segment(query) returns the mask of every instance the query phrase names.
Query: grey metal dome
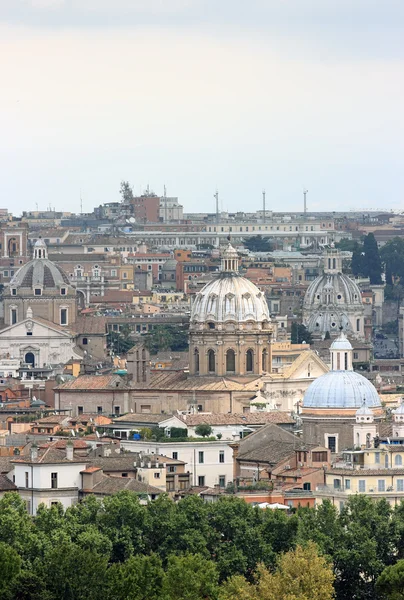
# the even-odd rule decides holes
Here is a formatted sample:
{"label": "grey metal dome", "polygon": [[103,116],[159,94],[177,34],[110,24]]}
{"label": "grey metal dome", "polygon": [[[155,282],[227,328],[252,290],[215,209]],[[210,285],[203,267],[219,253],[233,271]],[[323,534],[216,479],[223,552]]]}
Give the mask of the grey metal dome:
{"label": "grey metal dome", "polygon": [[367,407],[374,408],[381,408],[381,403],[378,394],[374,386],[363,376],[353,371],[331,371],[319,377],[311,384],[307,390],[303,400],[303,408],[326,409],[360,409],[365,402]]}

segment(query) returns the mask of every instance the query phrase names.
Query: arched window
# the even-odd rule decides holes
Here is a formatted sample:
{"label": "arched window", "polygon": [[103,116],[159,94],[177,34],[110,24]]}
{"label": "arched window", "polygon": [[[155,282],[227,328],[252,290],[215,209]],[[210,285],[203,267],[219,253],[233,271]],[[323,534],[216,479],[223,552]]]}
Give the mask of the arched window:
{"label": "arched window", "polygon": [[230,373],[234,373],[235,371],[235,354],[234,350],[230,349],[228,349],[226,355],[226,371]]}
{"label": "arched window", "polygon": [[211,373],[215,373],[216,369],[215,360],[215,352],[212,350],[208,350],[208,372]]}
{"label": "arched window", "polygon": [[395,458],[395,466],[402,466],[402,459],[401,455],[396,455]]}
{"label": "arched window", "polygon": [[199,373],[199,353],[198,349],[195,349],[194,352],[194,367],[195,373]]}
{"label": "arched window", "polygon": [[246,372],[248,372],[252,373],[253,371],[253,351],[251,350],[247,350],[246,355]]}
{"label": "arched window", "polygon": [[268,353],[266,349],[264,349],[262,353],[262,371],[267,371],[268,368],[267,364],[268,360]]}

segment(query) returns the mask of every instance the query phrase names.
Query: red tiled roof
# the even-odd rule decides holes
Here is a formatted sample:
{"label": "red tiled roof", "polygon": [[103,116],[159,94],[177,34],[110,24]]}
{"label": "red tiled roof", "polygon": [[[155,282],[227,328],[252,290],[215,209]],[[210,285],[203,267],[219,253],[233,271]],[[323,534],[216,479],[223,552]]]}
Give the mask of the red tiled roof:
{"label": "red tiled roof", "polygon": [[70,380],[54,389],[67,390],[67,389],[74,390],[85,390],[108,389],[115,388],[117,382],[121,385],[115,389],[121,389],[126,386],[120,384],[125,384],[119,375],[82,375],[73,380]]}

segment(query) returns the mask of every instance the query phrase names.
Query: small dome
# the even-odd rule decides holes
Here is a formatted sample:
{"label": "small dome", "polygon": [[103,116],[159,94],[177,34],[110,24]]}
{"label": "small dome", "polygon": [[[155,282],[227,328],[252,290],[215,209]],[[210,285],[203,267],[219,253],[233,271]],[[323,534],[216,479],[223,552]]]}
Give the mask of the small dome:
{"label": "small dome", "polygon": [[175,259],[171,258],[164,263],[162,267],[162,271],[175,271],[177,266],[177,262]]}
{"label": "small dome", "polygon": [[393,409],[393,414],[398,415],[404,415],[404,399],[402,399],[400,404],[398,408],[394,410]]}
{"label": "small dome", "polygon": [[47,249],[46,244],[42,238],[40,238],[35,242],[34,247],[35,248],[43,248]]}
{"label": "small dome", "polygon": [[365,400],[364,400],[361,407],[356,411],[356,416],[373,416],[373,412],[367,405]]}
{"label": "small dome", "polygon": [[341,330],[341,333],[339,337],[334,340],[330,347],[330,350],[353,350],[353,348],[351,344],[343,332]]}
{"label": "small dome", "polygon": [[365,401],[367,407],[374,408],[380,408],[381,404],[380,399],[375,388],[370,381],[358,373],[351,371],[331,371],[319,377],[311,384],[307,390],[303,400],[303,408],[323,409],[327,408],[336,409],[360,409]]}

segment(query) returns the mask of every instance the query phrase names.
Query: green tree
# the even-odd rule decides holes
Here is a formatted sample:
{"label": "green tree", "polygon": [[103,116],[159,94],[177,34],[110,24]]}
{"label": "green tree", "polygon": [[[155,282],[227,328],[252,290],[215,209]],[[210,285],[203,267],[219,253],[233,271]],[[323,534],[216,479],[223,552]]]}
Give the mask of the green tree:
{"label": "green tree", "polygon": [[133,190],[128,181],[126,181],[122,180],[120,186],[120,192],[122,200],[125,203],[130,203],[133,198],[134,198],[133,194]]}
{"label": "green tree", "polygon": [[203,437],[209,437],[212,433],[212,428],[210,425],[206,424],[200,424],[195,427],[195,431],[196,435]]}
{"label": "green tree", "polygon": [[212,600],[216,599],[218,591],[218,573],[214,563],[198,554],[187,554],[182,556],[171,555],[168,560],[167,568],[163,583],[161,599],[166,600]]}
{"label": "green tree", "polygon": [[153,328],[151,332],[145,334],[145,345],[149,350],[151,354],[156,354],[160,351],[168,350],[177,351],[185,351],[188,347],[188,327],[172,325],[158,325]]}
{"label": "green tree", "polygon": [[382,272],[382,265],[378,247],[376,240],[373,233],[369,233],[364,239],[364,255],[365,275],[369,277],[371,284],[382,284],[382,280],[381,276]]}
{"label": "green tree", "polygon": [[134,345],[134,340],[128,335],[123,335],[118,332],[113,331],[109,331],[107,335],[107,345],[108,349],[112,350],[116,354],[126,354]]}
{"label": "green tree", "polygon": [[159,600],[161,597],[164,572],[161,559],[157,556],[153,554],[149,556],[141,555],[130,558],[122,564],[115,564],[110,567],[108,571],[108,581],[109,597],[113,600]]}
{"label": "green tree", "polygon": [[351,267],[352,274],[357,277],[363,275],[364,275],[365,269],[364,256],[363,245],[355,241],[352,252]]}
{"label": "green tree", "polygon": [[399,560],[396,564],[385,568],[377,580],[376,589],[381,596],[387,600],[404,600],[404,560]]}
{"label": "green tree", "polygon": [[353,252],[357,243],[355,240],[350,239],[346,238],[344,238],[335,244],[335,247],[343,251],[346,251]]}
{"label": "green tree", "polygon": [[296,344],[300,344],[304,342],[308,344],[312,344],[312,335],[308,330],[305,325],[296,322],[292,322],[291,331],[291,339],[292,343]]}
{"label": "green tree", "polygon": [[403,280],[404,278],[404,239],[400,237],[396,237],[387,242],[380,251],[380,255],[386,272],[386,285],[393,285],[392,276],[397,277]]}
{"label": "green tree", "polygon": [[261,235],[257,235],[243,240],[243,244],[245,248],[253,252],[268,252],[272,251],[272,246],[268,238],[265,238]]}
{"label": "green tree", "polygon": [[13,586],[14,582],[20,573],[21,565],[21,559],[18,553],[10,546],[4,542],[0,542],[0,599],[7,599]]}

